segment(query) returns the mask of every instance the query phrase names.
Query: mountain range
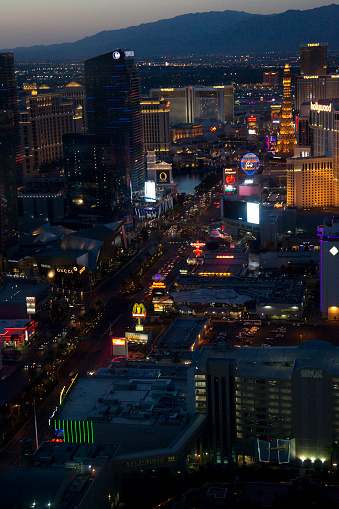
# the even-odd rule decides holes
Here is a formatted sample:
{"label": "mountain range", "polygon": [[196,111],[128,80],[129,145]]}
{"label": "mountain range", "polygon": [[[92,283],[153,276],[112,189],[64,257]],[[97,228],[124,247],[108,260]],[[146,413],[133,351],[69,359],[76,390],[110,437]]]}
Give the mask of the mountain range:
{"label": "mountain range", "polygon": [[2,52],[13,51],[16,61],[85,59],[120,48],[134,49],[136,58],[171,57],[193,55],[219,55],[262,54],[266,52],[289,53],[299,53],[300,43],[327,42],[329,51],[339,50],[339,4],[331,5],[308,10],[289,10],[283,13],[267,15],[250,14],[245,12],[228,10],[221,12],[216,11],[183,15],[117,30],[107,30],[73,43],[66,43],[2,49]]}

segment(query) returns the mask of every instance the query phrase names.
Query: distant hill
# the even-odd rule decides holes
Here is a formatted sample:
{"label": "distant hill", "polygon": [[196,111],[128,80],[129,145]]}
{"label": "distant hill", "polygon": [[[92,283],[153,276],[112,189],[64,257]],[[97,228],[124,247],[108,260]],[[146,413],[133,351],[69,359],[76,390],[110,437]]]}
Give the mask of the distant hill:
{"label": "distant hill", "polygon": [[330,50],[339,50],[339,5],[331,5],[308,10],[289,10],[281,14],[267,15],[258,15],[235,11],[211,12],[181,15],[176,17],[130,27],[124,29],[104,31],[73,43],[67,43],[3,49],[2,51],[14,51],[15,60],[50,60],[83,59],[111,51],[119,47],[134,49],[136,57],[144,58],[162,56],[172,57],[189,55],[228,54],[234,55],[247,53],[261,54],[267,51],[299,53],[300,43],[319,42],[327,42]]}

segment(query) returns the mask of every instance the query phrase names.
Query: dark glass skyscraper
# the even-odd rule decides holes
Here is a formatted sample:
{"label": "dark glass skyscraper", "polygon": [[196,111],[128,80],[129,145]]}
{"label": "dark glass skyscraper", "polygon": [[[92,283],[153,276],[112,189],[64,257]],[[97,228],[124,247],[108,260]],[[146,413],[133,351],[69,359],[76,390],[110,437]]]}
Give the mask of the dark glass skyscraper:
{"label": "dark glass skyscraper", "polygon": [[68,213],[72,216],[90,216],[98,220],[107,220],[121,218],[127,213],[130,207],[129,179],[125,169],[129,167],[128,134],[122,131],[116,134],[114,141],[110,136],[90,134],[64,134],[63,139],[63,151],[65,175],[67,184]]}
{"label": "dark glass skyscraper", "polygon": [[18,116],[13,53],[7,53],[5,54],[0,54],[0,255],[6,255],[8,249],[17,243],[18,235],[17,188],[17,179],[21,177],[21,157]]}
{"label": "dark glass skyscraper", "polygon": [[301,45],[300,52],[300,72],[301,76],[323,76],[327,74],[327,44],[312,43],[310,44],[305,44]]}
{"label": "dark glass skyscraper", "polygon": [[[114,145],[120,143],[123,133],[127,134],[126,138],[128,147],[130,166],[125,168],[127,179],[130,175],[133,191],[142,190],[144,182],[144,172],[142,125],[140,101],[139,80],[134,62],[134,51],[128,51],[116,50],[116,51],[98,56],[85,61],[85,72],[87,103],[87,126],[88,132],[100,136],[109,137]],[[125,151],[125,146],[121,146],[121,150]]]}

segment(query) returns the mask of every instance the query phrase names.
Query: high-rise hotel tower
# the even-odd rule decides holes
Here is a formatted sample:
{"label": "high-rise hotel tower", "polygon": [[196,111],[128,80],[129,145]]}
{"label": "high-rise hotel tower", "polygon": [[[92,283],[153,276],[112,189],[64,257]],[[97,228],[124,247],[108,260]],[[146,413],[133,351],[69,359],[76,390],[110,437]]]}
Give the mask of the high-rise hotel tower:
{"label": "high-rise hotel tower", "polygon": [[[89,133],[110,138],[113,144],[119,143],[128,144],[128,149],[130,162],[125,174],[130,177],[133,192],[143,189],[145,174],[143,155],[142,123],[140,102],[139,79],[134,62],[134,52],[121,49],[85,60],[85,74],[87,101],[87,129]],[[121,146],[121,151],[125,150],[126,146]]]}
{"label": "high-rise hotel tower", "polygon": [[0,54],[0,257],[8,254],[8,249],[12,247],[16,244],[18,237],[17,181],[21,179],[21,157],[18,116],[16,87],[15,83],[14,60],[12,53]]}

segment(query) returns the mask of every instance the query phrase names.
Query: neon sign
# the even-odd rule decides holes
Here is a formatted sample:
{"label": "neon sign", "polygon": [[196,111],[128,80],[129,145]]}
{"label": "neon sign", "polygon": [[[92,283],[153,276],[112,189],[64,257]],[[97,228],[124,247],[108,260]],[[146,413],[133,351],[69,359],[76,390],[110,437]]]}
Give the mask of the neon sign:
{"label": "neon sign", "polygon": [[197,257],[200,257],[200,255],[202,252],[202,250],[200,248],[205,246],[206,244],[202,242],[198,241],[190,244],[191,246],[197,248],[192,251],[195,253],[196,253]]}
{"label": "neon sign", "polygon": [[145,318],[146,316],[146,309],[143,303],[137,304],[139,303],[135,303],[132,310],[132,317],[137,318],[139,326],[140,324],[140,322],[141,318]]}
{"label": "neon sign", "polygon": [[231,185],[235,183],[235,179],[234,175],[230,174],[229,173],[226,177],[226,183],[229,185]]}
{"label": "neon sign", "polygon": [[244,172],[248,175],[252,175],[259,169],[260,165],[260,161],[258,157],[254,154],[252,153],[247,153],[241,160],[241,167]]}
{"label": "neon sign", "polygon": [[311,101],[310,109],[314,111],[317,111],[317,113],[320,113],[321,111],[326,112],[331,112],[332,110],[332,104],[326,105],[319,104],[318,102],[312,103]]}

